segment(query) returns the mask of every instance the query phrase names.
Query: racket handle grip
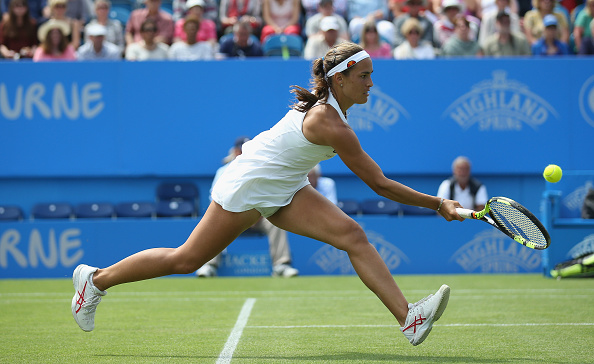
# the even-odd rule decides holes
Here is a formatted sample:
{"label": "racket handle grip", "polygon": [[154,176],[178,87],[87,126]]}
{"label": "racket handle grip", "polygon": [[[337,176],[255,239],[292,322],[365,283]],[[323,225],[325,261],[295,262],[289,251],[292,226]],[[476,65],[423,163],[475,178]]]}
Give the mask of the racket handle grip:
{"label": "racket handle grip", "polygon": [[475,217],[474,218],[475,211],[470,209],[460,208],[456,208],[456,212],[463,218],[468,219],[474,219]]}

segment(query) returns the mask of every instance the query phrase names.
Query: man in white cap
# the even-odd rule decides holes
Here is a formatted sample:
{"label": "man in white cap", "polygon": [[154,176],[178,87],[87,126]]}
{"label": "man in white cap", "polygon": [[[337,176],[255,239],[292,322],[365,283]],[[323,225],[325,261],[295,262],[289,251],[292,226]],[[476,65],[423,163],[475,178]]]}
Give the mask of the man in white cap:
{"label": "man in white cap", "polygon": [[327,53],[330,48],[337,44],[345,42],[345,39],[340,38],[338,32],[341,26],[334,16],[326,16],[320,22],[320,29],[323,33],[314,34],[308,38],[304,51],[304,59],[311,60],[322,57]]}
{"label": "man in white cap", "polygon": [[119,47],[112,43],[105,41],[105,37],[107,30],[105,26],[96,23],[94,24],[90,24],[86,29],[87,35],[89,36],[89,40],[77,50],[76,55],[78,60],[122,60],[122,53]]}

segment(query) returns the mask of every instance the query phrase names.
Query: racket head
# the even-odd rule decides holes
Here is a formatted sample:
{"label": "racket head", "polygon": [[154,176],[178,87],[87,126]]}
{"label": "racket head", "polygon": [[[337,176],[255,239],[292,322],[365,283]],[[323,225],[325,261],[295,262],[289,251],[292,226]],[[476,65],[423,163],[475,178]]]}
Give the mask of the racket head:
{"label": "racket head", "polygon": [[489,214],[499,229],[509,236],[517,242],[530,248],[539,250],[546,249],[550,244],[550,235],[542,224],[530,211],[520,204],[515,201],[505,197],[494,197],[489,200],[488,204]]}

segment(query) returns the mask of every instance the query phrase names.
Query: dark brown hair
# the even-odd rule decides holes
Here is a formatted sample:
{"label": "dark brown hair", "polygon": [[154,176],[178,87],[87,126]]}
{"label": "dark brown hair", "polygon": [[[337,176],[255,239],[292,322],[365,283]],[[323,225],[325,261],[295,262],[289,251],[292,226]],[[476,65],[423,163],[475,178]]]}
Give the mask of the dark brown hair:
{"label": "dark brown hair", "polygon": [[[364,49],[359,45],[349,42],[345,42],[332,47],[323,58],[314,59],[312,66],[312,77],[310,83],[311,91],[299,86],[293,85],[291,92],[295,95],[296,101],[291,107],[296,110],[301,112],[305,112],[312,108],[320,100],[326,101],[329,95],[332,84],[332,78],[326,78],[326,73],[334,67],[353,55]],[[340,72],[344,75],[347,76],[351,69],[348,69]]]}
{"label": "dark brown hair", "polygon": [[[11,39],[17,38],[21,36],[29,40],[30,39],[36,40],[36,22],[31,18],[28,4],[26,0],[11,0],[9,4],[8,18],[6,22],[4,22],[2,31],[5,37]],[[18,5],[23,5],[28,9],[24,15],[23,24],[18,26],[16,14],[14,12],[14,8]]]}
{"label": "dark brown hair", "polygon": [[59,30],[61,37],[60,43],[58,45],[58,49],[60,53],[64,53],[69,43],[67,36],[62,32],[61,28],[57,27],[48,30],[44,40],[41,45],[43,49],[44,53],[50,55],[53,51],[53,45],[51,39],[50,33],[55,29]]}

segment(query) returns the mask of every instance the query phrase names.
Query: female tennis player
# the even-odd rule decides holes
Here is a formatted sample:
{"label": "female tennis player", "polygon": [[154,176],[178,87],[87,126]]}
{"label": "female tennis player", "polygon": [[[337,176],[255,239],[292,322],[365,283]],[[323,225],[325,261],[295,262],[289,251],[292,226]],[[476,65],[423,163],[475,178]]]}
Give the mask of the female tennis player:
{"label": "female tennis player", "polygon": [[295,85],[292,90],[297,100],[290,111],[273,128],[260,134],[243,145],[242,154],[231,163],[213,188],[211,204],[185,243],[177,248],[158,248],[141,251],[105,269],[81,265],[74,270],[73,281],[76,292],[72,301],[72,314],[83,331],[93,331],[96,308],[108,288],[119,284],[168,275],[192,273],[219,253],[262,216],[284,230],[322,241],[347,252],[353,266],[360,278],[368,288],[374,292],[398,321],[405,336],[414,345],[420,344],[430,332],[433,324],[443,313],[449,298],[449,287],[444,285],[435,293],[414,304],[408,303],[376,249],[369,242],[361,226],[318,192],[308,183],[307,174],[316,164],[338,154],[345,164],[373,190],[380,195],[397,202],[434,209],[447,220],[463,220],[454,210],[461,205],[454,201],[424,194],[385,177],[381,169],[362,148],[355,133],[348,124],[347,111],[353,104],[366,104],[372,84],[373,65],[369,56],[358,44],[344,43],[333,47],[324,57],[313,61],[312,92]]}

